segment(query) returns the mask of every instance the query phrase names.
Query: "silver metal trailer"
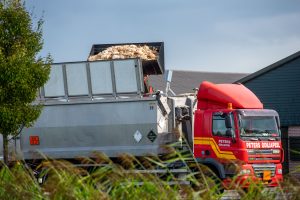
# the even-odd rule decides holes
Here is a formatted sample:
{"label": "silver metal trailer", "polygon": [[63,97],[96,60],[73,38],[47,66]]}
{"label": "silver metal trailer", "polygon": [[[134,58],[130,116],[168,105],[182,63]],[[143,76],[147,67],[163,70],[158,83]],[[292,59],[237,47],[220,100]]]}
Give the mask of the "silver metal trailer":
{"label": "silver metal trailer", "polygon": [[[164,145],[182,141],[182,129],[186,133],[189,143],[193,142],[192,135],[192,127],[194,96],[167,97],[162,92],[155,94],[144,94],[143,67],[140,59],[119,60],[63,63],[53,64],[51,70],[50,79],[41,90],[35,104],[44,104],[43,111],[33,127],[24,129],[19,136],[10,141],[10,159],[21,159],[30,160],[41,159],[46,156],[52,158],[73,159],[79,157],[90,157],[101,151],[110,157],[115,157],[126,152],[135,156],[165,154]],[[181,120],[185,118],[191,120]]]}
{"label": "silver metal trailer", "polygon": [[[166,119],[162,114],[158,108],[157,101],[153,98],[148,98],[144,99],[119,99],[107,101],[100,101],[96,100],[89,102],[73,102],[49,104],[45,105],[44,109],[34,127],[24,130],[20,138],[21,149],[25,159],[33,159],[41,157],[36,151],[42,152],[43,154],[52,158],[74,158],[80,156],[91,156],[94,151],[102,152],[111,157],[117,156],[122,153],[129,153],[135,155],[155,154],[159,153],[159,143],[165,132]],[[29,136],[39,136],[39,145],[30,145]]]}

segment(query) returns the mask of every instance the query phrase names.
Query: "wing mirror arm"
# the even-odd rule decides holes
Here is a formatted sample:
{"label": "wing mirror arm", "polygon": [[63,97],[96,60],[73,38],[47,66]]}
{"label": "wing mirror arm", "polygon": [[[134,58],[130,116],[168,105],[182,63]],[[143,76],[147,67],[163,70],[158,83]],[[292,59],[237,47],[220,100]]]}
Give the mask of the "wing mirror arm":
{"label": "wing mirror arm", "polygon": [[232,142],[235,143],[236,143],[236,140],[234,132],[232,130]]}
{"label": "wing mirror arm", "polygon": [[235,134],[233,130],[231,129],[233,128],[228,128],[226,131],[226,135],[227,137],[231,137],[232,138],[232,142],[235,143],[236,143]]}

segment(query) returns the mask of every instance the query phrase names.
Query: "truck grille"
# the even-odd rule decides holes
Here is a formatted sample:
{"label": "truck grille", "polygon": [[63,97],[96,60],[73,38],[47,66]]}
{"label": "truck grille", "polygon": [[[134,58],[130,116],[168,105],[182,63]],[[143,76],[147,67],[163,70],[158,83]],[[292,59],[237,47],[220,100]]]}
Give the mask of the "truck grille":
{"label": "truck grille", "polygon": [[275,174],[276,166],[272,164],[268,165],[259,165],[253,164],[253,169],[256,177],[262,178],[263,176],[263,172],[266,171],[271,171],[271,175],[272,177],[276,175]]}
{"label": "truck grille", "polygon": [[272,154],[272,149],[261,149],[259,150],[255,150],[256,154]]}
{"label": "truck grille", "polygon": [[250,161],[254,161],[269,160],[271,161],[278,160],[279,162],[280,158],[280,149],[247,149],[248,155],[248,160]]}
{"label": "truck grille", "polygon": [[269,154],[273,154],[273,150],[279,150],[277,149],[247,149],[247,150],[250,155],[259,154],[264,154],[262,155]]}
{"label": "truck grille", "polygon": [[280,160],[280,157],[249,157],[248,159],[249,161],[264,160]]}

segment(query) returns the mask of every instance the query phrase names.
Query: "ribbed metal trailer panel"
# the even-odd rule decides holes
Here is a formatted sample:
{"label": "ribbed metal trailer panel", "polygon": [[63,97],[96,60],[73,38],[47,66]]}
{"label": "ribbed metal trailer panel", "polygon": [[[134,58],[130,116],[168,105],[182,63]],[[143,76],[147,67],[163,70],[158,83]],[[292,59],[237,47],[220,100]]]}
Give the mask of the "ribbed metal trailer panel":
{"label": "ribbed metal trailer panel", "polygon": [[[46,105],[45,106],[41,115],[33,127],[23,130],[21,137],[21,151],[25,159],[33,159],[42,158],[39,152],[46,156],[53,158],[73,158],[83,156],[91,156],[95,151],[104,153],[108,156],[113,157],[117,156],[123,153],[129,153],[136,156],[151,154],[159,154],[163,152],[160,148],[160,143],[175,142],[166,140],[172,140],[172,136],[167,136],[167,118],[163,116],[159,107],[156,99],[149,97],[142,99],[113,100],[109,102],[94,101],[82,103],[78,102],[59,103]],[[39,136],[39,145],[30,145],[29,136]]]}

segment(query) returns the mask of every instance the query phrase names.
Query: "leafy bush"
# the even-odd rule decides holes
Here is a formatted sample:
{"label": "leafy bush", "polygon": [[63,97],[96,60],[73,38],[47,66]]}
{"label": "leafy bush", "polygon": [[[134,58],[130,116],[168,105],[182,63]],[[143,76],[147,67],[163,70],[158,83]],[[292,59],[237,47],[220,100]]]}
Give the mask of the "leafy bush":
{"label": "leafy bush", "polygon": [[[215,175],[210,170],[203,166],[198,165],[194,166],[190,164],[193,159],[187,155],[183,156],[182,153],[174,152],[165,158],[149,157],[138,158],[128,155],[123,155],[116,159],[112,160],[102,155],[98,154],[95,159],[83,158],[76,162],[81,167],[76,166],[69,162],[61,160],[46,160],[33,170],[26,164],[17,163],[13,167],[9,168],[3,165],[0,171],[0,199],[88,199],[138,199],[156,199],[219,199],[228,192],[220,193],[221,182],[217,180]],[[267,190],[264,185],[255,183],[251,184],[247,190],[240,188],[235,189],[241,199],[271,199],[288,197],[290,199],[297,199],[299,195],[299,182],[291,178],[287,178],[281,188]],[[45,182],[40,185],[34,175],[37,169],[40,173],[40,178],[45,177]],[[178,170],[186,170],[190,173],[178,173]],[[177,170],[177,173],[173,173],[172,169]],[[85,167],[93,165],[93,167]]]}

